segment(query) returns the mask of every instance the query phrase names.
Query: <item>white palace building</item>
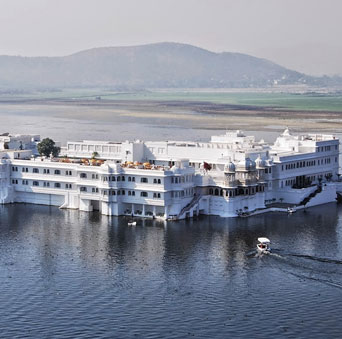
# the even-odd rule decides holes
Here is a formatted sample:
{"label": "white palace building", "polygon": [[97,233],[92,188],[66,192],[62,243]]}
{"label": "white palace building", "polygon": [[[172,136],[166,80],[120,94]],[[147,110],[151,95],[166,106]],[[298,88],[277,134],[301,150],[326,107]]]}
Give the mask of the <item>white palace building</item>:
{"label": "white palace building", "polygon": [[262,211],[275,204],[284,204],[312,206],[336,201],[336,183],[339,177],[339,139],[332,135],[312,134],[292,135],[287,128],[276,140],[273,145],[257,140],[252,136],[247,136],[241,131],[229,131],[224,135],[212,136],[210,142],[185,142],[171,141],[149,142],[136,141],[114,142],[85,141],[79,142],[69,142],[61,151],[62,156],[55,160],[37,156],[36,144],[40,141],[39,135],[11,135],[7,134],[0,136],[0,203],[26,203],[50,205],[87,211],[99,210],[103,215],[132,215],[146,217],[158,217],[166,219],[180,219],[200,214],[217,215],[224,217],[233,217]]}

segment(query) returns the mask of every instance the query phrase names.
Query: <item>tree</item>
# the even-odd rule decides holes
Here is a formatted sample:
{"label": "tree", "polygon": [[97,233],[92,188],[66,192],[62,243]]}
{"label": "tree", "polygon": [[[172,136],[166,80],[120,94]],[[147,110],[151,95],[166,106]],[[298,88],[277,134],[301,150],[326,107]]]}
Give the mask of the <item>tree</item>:
{"label": "tree", "polygon": [[99,156],[99,153],[95,151],[92,153],[92,159],[94,159]]}
{"label": "tree", "polygon": [[51,139],[49,138],[45,138],[39,143],[37,147],[38,151],[41,156],[43,155],[48,157],[52,154],[53,157],[57,157],[60,151],[60,147],[55,146],[55,142]]}

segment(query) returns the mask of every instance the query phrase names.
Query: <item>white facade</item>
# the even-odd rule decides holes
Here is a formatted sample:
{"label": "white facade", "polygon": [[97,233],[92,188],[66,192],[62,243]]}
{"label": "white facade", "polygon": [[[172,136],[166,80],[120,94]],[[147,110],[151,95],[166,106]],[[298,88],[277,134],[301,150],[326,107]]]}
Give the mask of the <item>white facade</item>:
{"label": "white facade", "polygon": [[[333,182],[338,180],[339,156],[339,140],[331,135],[306,135],[294,136],[286,129],[277,139],[273,145],[269,145],[262,141],[257,142],[254,137],[244,135],[241,131],[229,132],[221,136],[213,136],[208,143],[166,141],[162,142],[143,142],[139,141],[118,143],[91,141],[69,142],[61,152],[67,159],[52,160],[40,158],[31,158],[31,150],[0,150],[1,161],[0,168],[0,203],[22,202],[51,205],[88,211],[97,210],[106,215],[134,215],[148,217],[175,218],[179,219],[201,213],[232,217],[264,209],[267,205],[275,202],[312,205],[334,201],[336,194],[336,188]],[[84,160],[93,157],[103,160]]]}
{"label": "white facade", "polygon": [[33,150],[31,151],[35,154],[39,154],[36,152],[37,146],[37,145],[40,141],[40,136],[38,135],[12,135],[8,133],[3,133],[5,134],[0,135],[0,150],[6,149],[17,150]]}

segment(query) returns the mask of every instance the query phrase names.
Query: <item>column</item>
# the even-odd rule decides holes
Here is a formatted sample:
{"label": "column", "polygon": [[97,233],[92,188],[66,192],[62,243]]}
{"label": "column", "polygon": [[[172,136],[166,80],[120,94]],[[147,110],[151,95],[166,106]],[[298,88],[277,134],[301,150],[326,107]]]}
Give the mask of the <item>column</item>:
{"label": "column", "polygon": [[165,206],[165,214],[164,215],[165,219],[168,219],[169,215],[168,216],[169,210],[168,206]]}

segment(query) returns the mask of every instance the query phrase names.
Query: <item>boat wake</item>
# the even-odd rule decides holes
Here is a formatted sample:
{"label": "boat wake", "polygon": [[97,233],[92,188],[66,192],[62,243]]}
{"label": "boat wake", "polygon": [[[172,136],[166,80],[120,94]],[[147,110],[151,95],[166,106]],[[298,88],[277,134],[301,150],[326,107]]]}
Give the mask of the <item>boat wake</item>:
{"label": "boat wake", "polygon": [[333,287],[342,289],[342,267],[341,269],[342,260],[333,259],[293,253],[284,253],[278,249],[269,253],[268,256],[271,260],[272,266],[286,273],[301,279],[316,281]]}
{"label": "boat wake", "polygon": [[298,254],[288,254],[294,257],[303,258],[315,261],[317,261],[325,263],[329,263],[341,265],[342,264],[342,260],[339,260],[327,258],[323,258],[314,256]]}
{"label": "boat wake", "polygon": [[331,286],[341,289],[342,289],[342,284],[334,281],[329,280],[316,277],[304,274],[300,274],[289,271],[283,270],[283,272],[285,272],[301,279],[306,279],[315,281]]}

